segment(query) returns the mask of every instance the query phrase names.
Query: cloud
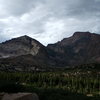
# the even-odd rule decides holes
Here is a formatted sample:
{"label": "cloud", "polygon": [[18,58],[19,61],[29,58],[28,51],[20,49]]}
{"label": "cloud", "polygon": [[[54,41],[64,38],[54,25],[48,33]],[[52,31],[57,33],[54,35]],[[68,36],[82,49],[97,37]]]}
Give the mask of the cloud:
{"label": "cloud", "polygon": [[35,7],[33,6],[35,6],[33,1],[36,1],[34,0],[0,0],[0,5],[1,3],[0,7],[0,11],[2,11],[2,13],[1,14],[5,16],[18,16],[23,14],[29,11],[33,8]]}
{"label": "cloud", "polygon": [[7,39],[12,39],[10,38],[21,36],[26,34],[38,40],[45,45],[46,45],[49,43],[53,43],[58,41],[66,37],[68,37],[72,35],[75,31],[88,31],[98,33],[100,33],[100,5],[100,0],[0,0],[0,42],[4,41]]}

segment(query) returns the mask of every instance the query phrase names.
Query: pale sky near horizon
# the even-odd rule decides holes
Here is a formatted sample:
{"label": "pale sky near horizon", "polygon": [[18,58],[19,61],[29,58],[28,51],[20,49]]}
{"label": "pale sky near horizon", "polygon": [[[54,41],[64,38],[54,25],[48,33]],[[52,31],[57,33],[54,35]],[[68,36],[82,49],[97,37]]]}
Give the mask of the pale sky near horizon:
{"label": "pale sky near horizon", "polygon": [[46,45],[49,43],[54,43],[64,38],[71,36],[74,32],[79,31],[89,31],[95,33],[100,33],[100,0],[0,0],[0,42],[2,42],[9,39],[25,35],[27,35],[39,41],[43,44]]}

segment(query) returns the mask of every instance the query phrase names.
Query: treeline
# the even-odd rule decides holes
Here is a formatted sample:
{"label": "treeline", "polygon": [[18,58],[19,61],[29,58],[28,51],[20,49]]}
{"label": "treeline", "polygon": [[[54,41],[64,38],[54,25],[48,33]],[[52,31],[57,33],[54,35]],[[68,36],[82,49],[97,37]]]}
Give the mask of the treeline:
{"label": "treeline", "polygon": [[[100,94],[100,77],[99,73],[83,72],[77,72],[73,71],[75,72],[42,72],[36,73],[38,72],[34,73],[21,73],[15,72],[17,73],[5,72],[0,72],[0,90],[2,93],[5,87],[6,89],[6,85],[8,84],[12,86],[13,86],[12,88],[15,86],[17,88],[16,86],[15,85],[20,85],[28,87],[26,86],[32,86],[34,88],[53,88],[66,90],[76,93],[89,94],[96,95],[100,95],[99,92]],[[14,86],[11,84],[13,83],[15,84]]]}

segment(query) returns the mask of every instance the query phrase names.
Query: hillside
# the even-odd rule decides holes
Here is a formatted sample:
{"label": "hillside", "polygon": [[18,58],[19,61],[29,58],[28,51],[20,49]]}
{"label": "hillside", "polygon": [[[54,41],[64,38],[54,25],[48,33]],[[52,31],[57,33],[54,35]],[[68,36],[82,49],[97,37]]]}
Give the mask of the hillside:
{"label": "hillside", "polygon": [[48,44],[48,46],[46,47],[36,40],[31,38],[31,37],[24,35],[26,36],[23,36],[6,41],[7,42],[0,43],[0,70],[19,71],[31,71],[38,70],[38,72],[41,68],[56,67],[66,67],[80,65],[85,64],[96,63],[100,63],[100,35],[98,34],[87,32],[75,32],[72,36],[68,38],[64,38],[64,39],[54,44]]}
{"label": "hillside", "polygon": [[54,44],[50,44],[46,47],[50,50],[51,53],[52,51],[52,56],[56,61],[58,66],[61,65],[59,66],[76,65],[89,63],[98,62],[100,63],[100,35],[88,32],[75,32],[74,35],[68,38],[66,38]]}

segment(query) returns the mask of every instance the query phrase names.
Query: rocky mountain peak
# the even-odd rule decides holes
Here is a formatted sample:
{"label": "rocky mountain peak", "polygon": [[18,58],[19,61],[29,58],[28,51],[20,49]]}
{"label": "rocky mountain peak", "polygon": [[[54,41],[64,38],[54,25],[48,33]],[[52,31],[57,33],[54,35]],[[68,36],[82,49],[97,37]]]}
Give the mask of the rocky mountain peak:
{"label": "rocky mountain peak", "polygon": [[22,36],[15,38],[12,39],[4,42],[2,44],[17,43],[26,43],[30,44],[31,41],[33,41],[39,44],[40,44],[38,41],[26,35],[25,35],[23,36]]}
{"label": "rocky mountain peak", "polygon": [[78,37],[86,36],[84,37],[88,36],[91,36],[92,33],[91,33],[87,31],[88,32],[76,32],[72,35],[75,36],[80,36]]}
{"label": "rocky mountain peak", "polygon": [[25,41],[23,42],[28,41],[32,40],[32,38],[26,35],[16,38],[16,40]]}
{"label": "rocky mountain peak", "polygon": [[30,37],[26,35],[16,38],[14,38],[8,41],[4,42],[0,44],[0,56],[5,57],[14,56],[25,55],[30,54],[35,55],[39,52],[40,48],[43,48],[44,47],[41,43],[34,39],[33,39]]}

